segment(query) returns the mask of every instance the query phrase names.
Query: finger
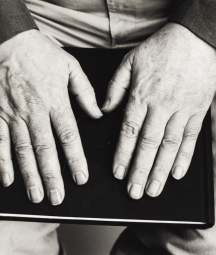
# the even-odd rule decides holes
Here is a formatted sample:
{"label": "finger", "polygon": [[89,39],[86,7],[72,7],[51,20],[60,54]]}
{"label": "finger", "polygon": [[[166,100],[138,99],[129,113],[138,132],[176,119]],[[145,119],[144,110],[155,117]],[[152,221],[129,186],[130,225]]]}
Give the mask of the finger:
{"label": "finger", "polygon": [[103,112],[109,112],[116,108],[119,105],[123,98],[127,89],[129,88],[131,80],[132,61],[132,57],[133,57],[131,53],[128,53],[124,58],[120,65],[116,71],[108,85],[107,93],[105,102],[102,107]]}
{"label": "finger", "polygon": [[134,162],[131,169],[129,177],[128,185],[127,186],[128,192],[131,198],[135,199],[139,199],[142,197],[148,176],[153,164],[156,155],[160,144],[163,137],[166,124],[169,118],[168,114],[166,112],[162,112],[157,110],[149,110],[146,117],[137,146]]}
{"label": "finger", "polygon": [[70,63],[71,63],[70,67],[70,71],[69,80],[70,81],[69,86],[69,90],[75,95],[80,106],[87,114],[93,118],[99,119],[103,115],[101,111],[97,105],[96,99],[93,87],[91,85],[87,77],[84,73],[79,64],[77,60],[73,58],[70,58]]}
{"label": "finger", "polygon": [[156,158],[152,169],[147,182],[146,187],[146,191],[149,196],[155,197],[159,195],[162,191],[174,162],[175,159],[182,140],[184,129],[187,123],[188,117],[184,115],[182,116],[179,114],[174,114],[169,121],[166,126],[165,133]]}
{"label": "finger", "polygon": [[4,187],[7,187],[11,185],[14,180],[14,173],[13,166],[11,158],[11,150],[10,137],[9,128],[5,121],[1,118],[0,119],[0,178]]}
{"label": "finger", "polygon": [[52,132],[50,122],[50,118],[46,115],[42,115],[38,116],[34,115],[28,122],[28,126],[31,139],[35,152],[42,177],[45,184],[48,197],[52,205],[59,205],[63,201],[65,194],[63,181],[62,179],[60,165],[58,159],[55,143]]}
{"label": "finger", "polygon": [[126,108],[124,117],[117,146],[116,149],[114,157],[113,170],[114,176],[118,179],[123,179],[125,176],[128,170],[136,145],[142,125],[147,111],[147,107],[145,104],[141,104],[130,97]]}
{"label": "finger", "polygon": [[66,157],[67,162],[70,168],[74,181],[79,185],[85,184],[88,179],[88,169],[86,160],[84,154],[78,129],[75,118],[72,111],[69,101],[67,98],[63,106],[58,108],[58,111],[51,111],[51,119],[60,141]]}
{"label": "finger", "polygon": [[10,123],[10,127],[11,131],[12,139],[14,146],[21,173],[26,187],[28,197],[33,203],[37,203],[41,202],[44,196],[44,193],[42,184],[41,179],[39,174],[33,149],[31,144],[31,140],[29,134],[26,124],[23,120],[17,120],[17,121]]}
{"label": "finger", "polygon": [[191,162],[195,147],[198,136],[202,126],[202,122],[204,118],[205,114],[206,113],[200,113],[191,117],[188,122],[185,128],[181,145],[172,168],[172,174],[175,179],[181,179],[186,173],[188,169]]}

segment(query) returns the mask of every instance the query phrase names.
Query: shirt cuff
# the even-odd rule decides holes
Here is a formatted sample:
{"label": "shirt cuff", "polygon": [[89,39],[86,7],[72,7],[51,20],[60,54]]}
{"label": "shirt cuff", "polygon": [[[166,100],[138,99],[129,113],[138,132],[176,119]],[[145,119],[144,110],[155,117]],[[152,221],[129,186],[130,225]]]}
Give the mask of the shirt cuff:
{"label": "shirt cuff", "polygon": [[20,33],[31,29],[38,29],[38,28],[26,6],[22,0],[0,0],[0,44]]}
{"label": "shirt cuff", "polygon": [[206,42],[215,48],[216,48],[216,0],[178,0],[178,1],[168,17],[168,20],[181,24]]}

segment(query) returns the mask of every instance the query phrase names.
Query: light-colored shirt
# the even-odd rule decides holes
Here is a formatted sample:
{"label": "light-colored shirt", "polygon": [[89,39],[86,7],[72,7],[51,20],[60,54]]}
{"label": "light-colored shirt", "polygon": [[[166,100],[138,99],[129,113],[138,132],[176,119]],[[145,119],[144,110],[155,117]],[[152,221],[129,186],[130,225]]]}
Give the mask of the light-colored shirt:
{"label": "light-colored shirt", "polygon": [[43,33],[62,46],[81,47],[96,47],[111,48],[132,47],[138,44],[166,24],[168,14],[177,0],[45,0],[25,0],[25,2],[42,33]]}

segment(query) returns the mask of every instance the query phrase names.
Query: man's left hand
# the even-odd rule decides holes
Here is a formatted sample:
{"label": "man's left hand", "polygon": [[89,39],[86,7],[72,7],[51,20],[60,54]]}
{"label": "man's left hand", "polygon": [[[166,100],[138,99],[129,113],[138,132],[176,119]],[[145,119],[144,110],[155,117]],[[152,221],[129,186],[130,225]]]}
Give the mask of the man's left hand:
{"label": "man's left hand", "polygon": [[127,189],[132,199],[141,199],[145,189],[148,196],[156,197],[161,193],[171,170],[173,178],[180,179],[186,174],[192,158],[197,138],[201,128],[202,122],[211,103],[216,89],[216,50],[182,26],[174,23],[169,23],[140,45],[127,54],[109,84],[106,100],[103,107],[103,112],[110,112],[118,106],[123,98],[126,90],[131,86],[130,94],[123,121],[119,139],[114,158],[113,171],[116,178],[123,179],[127,173],[134,151],[135,155],[131,169]]}

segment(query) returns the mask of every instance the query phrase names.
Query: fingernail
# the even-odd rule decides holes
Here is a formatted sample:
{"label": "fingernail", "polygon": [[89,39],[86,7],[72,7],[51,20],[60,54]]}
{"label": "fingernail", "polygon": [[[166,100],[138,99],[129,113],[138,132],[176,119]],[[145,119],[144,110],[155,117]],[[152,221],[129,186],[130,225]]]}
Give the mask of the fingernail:
{"label": "fingernail", "polygon": [[174,169],[173,176],[176,180],[177,179],[181,179],[181,178],[183,174],[183,168],[180,166],[178,166]]}
{"label": "fingernail", "polygon": [[130,195],[133,199],[137,199],[141,198],[142,194],[142,185],[137,184],[133,184],[130,189],[129,193]]}
{"label": "fingernail", "polygon": [[102,117],[100,116],[104,116],[103,115],[101,111],[95,103],[93,106],[93,110],[96,115]]}
{"label": "fingernail", "polygon": [[49,198],[52,204],[53,205],[57,205],[61,204],[62,200],[62,198],[59,191],[56,189],[52,190],[50,190],[49,194]]}
{"label": "fingernail", "polygon": [[108,99],[107,102],[106,100],[101,109],[102,110],[103,110],[107,109],[110,104],[110,101],[112,100]]}
{"label": "fingernail", "polygon": [[39,203],[42,199],[41,193],[38,187],[37,186],[33,186],[29,188],[29,192],[31,201],[35,203]]}
{"label": "fingernail", "polygon": [[147,190],[148,195],[152,196],[156,196],[158,194],[160,187],[160,182],[154,180],[152,181],[151,182],[148,187]]}
{"label": "fingernail", "polygon": [[85,184],[87,180],[83,173],[81,172],[79,172],[75,174],[75,178],[74,178],[76,183],[79,185]]}
{"label": "fingernail", "polygon": [[125,167],[124,167],[120,165],[116,168],[116,169],[114,173],[114,176],[118,179],[122,180],[124,178],[125,174]]}
{"label": "fingernail", "polygon": [[1,180],[2,178],[2,182],[4,187],[8,187],[11,183],[10,177],[8,173],[2,173]]}

